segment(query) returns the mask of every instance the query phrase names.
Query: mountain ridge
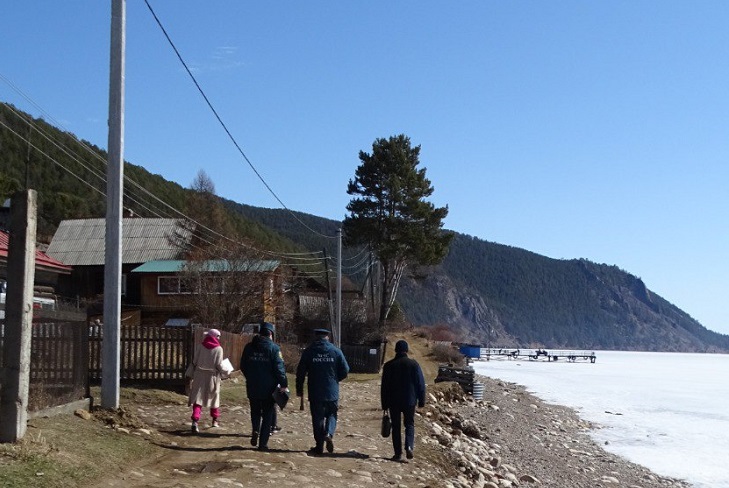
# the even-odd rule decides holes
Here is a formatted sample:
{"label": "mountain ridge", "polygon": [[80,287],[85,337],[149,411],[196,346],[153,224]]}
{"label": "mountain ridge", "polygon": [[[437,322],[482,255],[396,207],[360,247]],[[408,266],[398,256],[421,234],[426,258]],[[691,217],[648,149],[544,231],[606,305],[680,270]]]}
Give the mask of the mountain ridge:
{"label": "mountain ridge", "polygon": [[[641,279],[613,265],[595,263],[585,259],[554,259],[508,245],[495,243],[456,232],[448,254],[441,264],[425,270],[412,269],[402,283],[398,298],[400,309],[413,325],[446,325],[463,341],[496,346],[700,352],[729,352],[729,336],[708,330],[688,314],[650,290]],[[0,127],[0,197],[5,198],[22,187],[26,164],[30,160],[28,179],[39,195],[39,235],[50,236],[61,219],[103,216],[104,198],[77,180],[99,178],[88,167],[94,166],[103,174],[99,160],[107,158],[104,151],[92,145],[93,156],[82,152],[84,165],[46,140],[34,139],[34,145],[42,150],[29,152],[24,142],[4,127]],[[334,236],[342,222],[291,210],[258,208],[220,197],[224,207],[233,218],[236,231],[270,249],[324,251],[335,256],[335,241],[324,236]],[[124,173],[175,208],[182,208],[190,190],[127,162]],[[72,136],[26,114],[20,120],[13,107],[0,102],[0,119],[17,133],[26,133],[29,119],[65,148],[79,144]],[[353,260],[360,250],[343,249],[343,261]],[[124,203],[141,215],[145,215],[145,208],[132,201]],[[362,283],[364,275],[345,271],[353,281]],[[48,155],[67,167],[65,172],[48,160]]]}

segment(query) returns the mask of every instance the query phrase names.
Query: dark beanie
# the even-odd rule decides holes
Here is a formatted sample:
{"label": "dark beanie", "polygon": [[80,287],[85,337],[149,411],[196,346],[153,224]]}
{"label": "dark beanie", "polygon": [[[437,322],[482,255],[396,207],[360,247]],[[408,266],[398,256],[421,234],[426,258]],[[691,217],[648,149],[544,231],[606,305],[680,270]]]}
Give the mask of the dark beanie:
{"label": "dark beanie", "polygon": [[395,352],[398,353],[407,353],[409,349],[408,343],[404,340],[398,340],[395,346]]}

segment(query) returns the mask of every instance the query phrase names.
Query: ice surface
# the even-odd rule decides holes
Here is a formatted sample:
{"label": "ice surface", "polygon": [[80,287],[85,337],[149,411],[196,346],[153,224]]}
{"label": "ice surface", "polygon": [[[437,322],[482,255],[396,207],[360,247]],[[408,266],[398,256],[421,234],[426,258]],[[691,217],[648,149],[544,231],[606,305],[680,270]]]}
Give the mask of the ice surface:
{"label": "ice surface", "polygon": [[703,354],[596,351],[597,361],[576,363],[521,360],[495,360],[473,363],[476,373],[520,384],[544,400],[575,408],[583,419],[597,423],[604,428],[593,431],[593,438],[608,450],[646,467],[659,474],[688,480],[698,488],[729,488],[729,355]]}

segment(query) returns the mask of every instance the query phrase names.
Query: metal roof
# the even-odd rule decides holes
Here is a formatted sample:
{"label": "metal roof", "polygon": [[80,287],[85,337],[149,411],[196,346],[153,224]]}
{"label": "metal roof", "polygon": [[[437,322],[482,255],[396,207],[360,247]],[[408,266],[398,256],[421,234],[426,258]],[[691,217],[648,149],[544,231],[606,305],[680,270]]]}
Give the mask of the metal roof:
{"label": "metal roof", "polygon": [[[49,256],[45,253],[36,249],[35,256],[35,262],[36,268],[47,268],[53,271],[64,274],[69,274],[71,271],[71,267],[60,261]],[[9,236],[5,231],[0,231],[0,258],[7,260],[9,248]]]}
{"label": "metal roof", "polygon": [[[124,218],[122,225],[122,263],[143,263],[154,260],[169,260],[179,258],[181,253],[180,247],[174,244],[173,239],[184,242],[190,242],[191,231],[180,225],[181,221],[177,219],[151,218]],[[105,219],[77,219],[75,220],[65,220],[61,222],[46,252],[51,257],[71,266],[86,265],[105,265]]]}
{"label": "metal roof", "polygon": [[[279,267],[280,262],[276,260],[242,260],[235,262],[231,262],[227,260],[208,260],[202,262],[202,270],[209,272],[237,271],[244,272],[270,272]],[[175,273],[183,270],[187,262],[182,260],[155,260],[147,262],[132,270],[135,273]]]}

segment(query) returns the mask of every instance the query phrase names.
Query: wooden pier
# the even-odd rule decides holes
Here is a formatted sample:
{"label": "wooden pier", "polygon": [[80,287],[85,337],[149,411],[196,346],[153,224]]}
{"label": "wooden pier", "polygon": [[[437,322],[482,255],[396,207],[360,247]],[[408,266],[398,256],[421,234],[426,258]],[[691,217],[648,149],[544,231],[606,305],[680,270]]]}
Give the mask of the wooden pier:
{"label": "wooden pier", "polygon": [[587,361],[594,364],[596,360],[596,355],[594,351],[574,350],[557,350],[535,349],[507,348],[489,348],[474,346],[466,346],[461,348],[462,353],[471,360],[481,360],[488,361],[494,359],[543,361],[551,362],[562,361],[572,362]]}

